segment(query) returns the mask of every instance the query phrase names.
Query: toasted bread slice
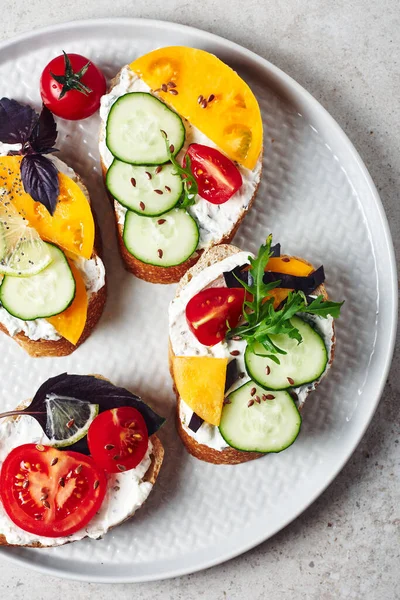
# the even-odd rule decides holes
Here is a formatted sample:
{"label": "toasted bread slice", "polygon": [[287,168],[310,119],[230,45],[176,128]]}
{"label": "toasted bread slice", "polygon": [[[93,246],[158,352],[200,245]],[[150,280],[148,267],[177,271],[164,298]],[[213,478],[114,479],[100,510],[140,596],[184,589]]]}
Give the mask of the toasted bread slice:
{"label": "toasted bread slice", "polygon": [[69,355],[89,337],[100,318],[107,298],[106,284],[100,290],[92,294],[89,301],[86,324],[79,340],[75,345],[62,337],[58,340],[45,340],[47,339],[32,340],[22,332],[17,333],[12,337],[6,327],[0,323],[0,330],[11,338],[16,342],[32,357],[60,357]]}
{"label": "toasted bread slice", "polygon": [[[13,339],[32,357],[60,357],[69,355],[88,338],[101,317],[105,304],[107,296],[106,280],[104,284],[97,292],[91,294],[88,305],[86,324],[79,340],[75,345],[62,337],[58,340],[45,340],[47,339],[32,340],[22,332],[20,332],[12,336],[4,325],[0,323],[0,330]],[[101,252],[102,246],[100,234],[95,219],[95,245],[93,251],[92,258],[97,257],[101,259]],[[85,195],[89,198],[89,193],[81,178],[76,174],[77,181],[80,187],[85,191]]]}
{"label": "toasted bread slice", "polygon": [[[177,400],[177,405],[176,420],[178,433],[188,452],[197,458],[204,461],[216,464],[237,464],[247,462],[265,455],[261,453],[240,451],[233,448],[226,448],[220,451],[198,442],[184,430],[180,417],[180,403],[181,401],[174,382],[173,387]],[[240,252],[240,249],[232,245],[221,245],[211,249],[202,255],[198,263],[187,272],[181,280],[176,291],[176,298],[185,286],[204,269],[214,264],[223,260],[230,255]],[[328,297],[325,286],[321,285],[315,290],[315,294],[322,295],[326,300]],[[169,363],[171,376],[173,380],[172,360],[174,355],[171,343],[169,343]],[[335,334],[333,334],[332,341],[332,346],[329,359],[329,366],[332,362],[334,357],[335,341]],[[312,267],[313,265],[302,258],[282,255],[283,258],[295,258]],[[313,386],[317,387],[319,380]],[[301,410],[304,404],[298,408]]]}
{"label": "toasted bread slice", "polygon": [[[152,283],[168,284],[177,283],[190,268],[196,264],[200,257],[204,253],[204,249],[199,249],[195,251],[193,255],[184,262],[179,265],[168,267],[162,267],[148,264],[141,261],[128,252],[123,240],[123,233],[124,225],[119,222],[118,215],[116,208],[118,204],[107,190],[108,195],[112,204],[116,221],[118,243],[125,268],[134,275],[139,278]],[[243,209],[238,218],[229,231],[223,236],[212,244],[212,247],[222,244],[230,244],[236,233],[242,221],[252,206],[256,196],[261,178],[261,167],[259,180],[246,209]],[[108,93],[112,92],[112,89],[119,84],[122,70],[111,80]],[[108,168],[100,156],[102,172],[105,181]],[[100,141],[105,139],[105,125],[102,121],[99,137]],[[262,162],[262,154],[259,161]]]}
{"label": "toasted bread slice", "polygon": [[[149,467],[143,478],[143,482],[148,482],[154,485],[157,479],[163,462],[164,454],[164,449],[162,444],[157,435],[153,434],[150,438],[152,445],[151,462]],[[48,546],[42,544],[38,542],[33,542],[35,543],[23,545],[18,547],[40,548],[55,547],[54,545]],[[9,544],[5,536],[0,531],[0,546],[7,546],[14,547],[14,544]],[[133,513],[109,529],[110,530],[133,517],[136,511],[133,512]],[[17,407],[21,409],[25,406],[29,405],[30,401],[29,401]],[[66,537],[65,541],[62,545],[70,543]],[[8,417],[12,419],[24,418],[16,416],[17,417]],[[97,375],[95,376],[104,379],[102,376]]]}

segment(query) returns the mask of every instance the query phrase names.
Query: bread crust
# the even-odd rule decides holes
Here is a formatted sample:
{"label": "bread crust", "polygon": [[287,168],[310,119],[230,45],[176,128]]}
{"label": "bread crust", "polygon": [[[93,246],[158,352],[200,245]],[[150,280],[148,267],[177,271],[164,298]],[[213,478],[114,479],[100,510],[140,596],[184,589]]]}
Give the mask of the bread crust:
{"label": "bread crust", "polygon": [[[144,476],[143,481],[150,482],[153,486],[157,479],[163,462],[164,454],[164,448],[156,433],[149,437],[153,446],[151,457],[151,463]],[[21,545],[9,544],[4,535],[0,533],[0,546],[39,548],[58,547],[56,546],[45,546],[38,542],[35,542],[31,544]],[[17,411],[30,404],[30,400],[28,402],[21,404],[17,409]],[[119,525],[133,517],[135,513],[134,513],[116,525],[115,526]],[[106,380],[108,379],[100,375],[95,375],[95,377]],[[64,545],[71,542],[67,541],[60,545]],[[14,419],[20,418],[17,416],[9,418]],[[111,526],[110,530],[114,528]]]}
{"label": "bread crust", "polygon": [[[184,430],[180,417],[180,398],[174,380],[172,366],[173,352],[171,343],[169,340],[169,367],[173,383],[173,390],[176,396],[177,401],[176,416],[176,426],[179,435],[188,452],[192,455],[201,460],[215,464],[233,465],[242,463],[262,457],[263,453],[240,451],[230,447],[219,451],[198,442]],[[214,264],[233,254],[240,252],[240,249],[231,245],[224,245],[213,248],[202,256],[196,265],[187,272],[181,280],[176,291],[176,298],[180,295],[181,290],[185,287],[190,280],[198,274],[205,268]],[[324,299],[328,299],[328,295],[325,287],[323,284],[314,291],[319,295],[323,295]],[[335,333],[333,333],[332,342],[332,347],[329,361],[329,365],[332,364],[335,350]],[[282,255],[282,258],[291,258],[299,260],[313,268],[311,263],[302,258],[293,256]],[[315,385],[315,389],[320,381],[319,379]],[[304,404],[298,410],[302,410]]]}
{"label": "bread crust", "polygon": [[[0,331],[10,337],[32,357],[36,358],[41,357],[60,357],[69,355],[88,338],[101,317],[105,304],[107,296],[107,279],[104,284],[97,292],[91,294],[88,305],[87,317],[84,329],[78,341],[75,345],[62,337],[58,340],[32,340],[22,332],[20,332],[12,336],[4,325],[0,323]],[[92,258],[97,257],[101,259],[102,249],[102,240],[96,220],[95,216],[92,212],[95,226],[95,237]],[[85,189],[88,198],[89,193],[81,178],[77,174],[77,180],[80,186]]]}
{"label": "bread crust", "polygon": [[91,295],[88,304],[87,318],[84,329],[76,345],[62,337],[58,340],[47,340],[43,339],[37,340],[32,340],[22,332],[16,334],[11,336],[6,327],[0,323],[0,330],[16,342],[32,357],[36,358],[41,357],[60,357],[69,355],[89,337],[101,316],[105,305],[107,294],[106,283],[101,289]]}
{"label": "bread crust", "polygon": [[[117,235],[121,256],[124,263],[125,269],[137,277],[148,282],[153,283],[166,284],[177,283],[181,278],[191,267],[195,265],[204,252],[204,249],[198,249],[184,262],[179,265],[168,267],[162,267],[148,264],[141,261],[128,252],[123,240],[123,225],[118,222],[118,217],[115,207],[115,201],[106,188],[108,195],[113,206],[117,229]],[[239,218],[229,232],[226,233],[219,241],[214,243],[211,248],[221,244],[229,244],[234,237],[241,223],[253,204],[257,193],[262,174],[262,163],[261,161],[260,178],[252,196],[246,209],[241,212]],[[110,92],[114,86],[119,84],[122,68],[112,80],[108,91]],[[104,180],[106,179],[107,168],[100,155],[101,168]],[[101,128],[100,137],[104,133]],[[261,160],[263,151],[261,151]]]}

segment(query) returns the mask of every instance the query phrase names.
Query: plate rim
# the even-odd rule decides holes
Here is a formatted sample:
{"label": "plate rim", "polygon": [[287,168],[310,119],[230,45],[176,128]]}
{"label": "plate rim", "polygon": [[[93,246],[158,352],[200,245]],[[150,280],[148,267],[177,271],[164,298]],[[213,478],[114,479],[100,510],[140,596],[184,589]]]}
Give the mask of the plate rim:
{"label": "plate rim", "polygon": [[41,37],[46,34],[88,27],[94,29],[99,26],[124,24],[133,27],[148,27],[199,35],[206,41],[222,44],[225,48],[230,49],[273,75],[297,100],[301,99],[315,114],[324,119],[333,131],[340,145],[345,145],[365,182],[373,200],[374,208],[378,211],[388,257],[388,273],[391,284],[389,306],[385,308],[391,326],[386,347],[386,353],[375,400],[370,406],[360,427],[349,446],[347,454],[330,473],[326,481],[317,487],[304,503],[278,525],[272,528],[267,535],[262,533],[251,541],[209,560],[205,558],[194,566],[170,569],[167,573],[162,573],[116,576],[86,574],[69,572],[56,567],[28,562],[26,558],[10,553],[8,547],[0,548],[0,556],[12,562],[45,574],[71,580],[98,583],[127,583],[163,580],[189,574],[210,568],[240,555],[259,545],[286,527],[308,508],[326,490],[346,464],[359,444],[373,418],[386,383],[394,352],[397,327],[397,315],[398,297],[396,292],[397,286],[397,270],[393,243],[386,214],[377,189],[368,170],[356,148],[338,123],[316,98],[289,75],[266,59],[237,43],[203,29],[164,20],[126,17],[107,17],[105,18],[83,19],[55,24],[22,33],[2,41],[0,45],[0,52]]}

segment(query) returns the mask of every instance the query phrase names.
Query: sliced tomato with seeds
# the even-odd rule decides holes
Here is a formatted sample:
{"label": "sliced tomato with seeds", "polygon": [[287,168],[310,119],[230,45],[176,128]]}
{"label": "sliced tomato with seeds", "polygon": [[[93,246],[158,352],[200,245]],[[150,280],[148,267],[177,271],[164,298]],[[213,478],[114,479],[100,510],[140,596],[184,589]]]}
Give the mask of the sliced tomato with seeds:
{"label": "sliced tomato with seeds", "polygon": [[6,513],[17,526],[30,533],[46,537],[63,537],[74,533],[87,525],[101,507],[107,488],[107,482],[105,474],[90,457],[71,451],[60,451],[52,447],[32,444],[26,444],[17,447],[8,454],[2,466],[0,476],[0,497]]}
{"label": "sliced tomato with seeds", "polygon": [[124,472],[134,468],[141,462],[148,448],[148,431],[143,417],[139,411],[132,407],[120,407],[105,411],[98,415],[89,427],[87,439],[90,452],[96,463],[110,473]]}
{"label": "sliced tomato with seeds", "polygon": [[189,146],[184,159],[184,164],[186,167],[186,156],[189,156],[191,169],[198,186],[198,192],[201,197],[214,204],[222,204],[229,200],[238,190],[242,184],[242,178],[240,172],[234,163],[227,157],[218,150],[201,144],[194,143]]}
{"label": "sliced tomato with seeds", "polygon": [[186,318],[190,329],[201,344],[208,346],[212,346],[222,341],[228,330],[227,322],[231,328],[236,327],[239,322],[242,315],[242,310],[245,294],[244,288],[233,288],[211,287],[201,291],[192,298],[188,303],[186,307]]}

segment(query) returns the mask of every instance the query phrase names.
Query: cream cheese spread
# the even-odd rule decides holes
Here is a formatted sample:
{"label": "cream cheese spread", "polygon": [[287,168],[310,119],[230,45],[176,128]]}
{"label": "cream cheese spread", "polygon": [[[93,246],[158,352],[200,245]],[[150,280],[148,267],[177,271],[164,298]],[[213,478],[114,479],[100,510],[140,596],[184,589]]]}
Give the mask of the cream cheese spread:
{"label": "cream cheese spread", "polygon": [[[242,215],[243,211],[247,211],[250,202],[255,192],[261,177],[262,158],[260,157],[254,170],[250,170],[240,165],[236,165],[241,174],[243,183],[239,190],[224,204],[215,205],[197,196],[195,204],[188,208],[188,212],[193,216],[198,224],[200,235],[198,249],[204,249],[218,242],[230,232]],[[127,93],[134,92],[150,92],[150,87],[134,73],[127,65],[121,70],[118,80],[110,92],[101,98],[100,116],[102,121],[99,146],[102,160],[108,169],[113,161],[113,157],[107,147],[105,139],[105,131],[108,114],[113,103],[120,97]],[[186,131],[185,143],[177,158],[181,162],[188,147],[191,143],[197,143],[217,148],[216,144],[186,120],[182,118]],[[123,226],[125,219],[126,209],[115,201],[115,207],[117,214],[118,222]]]}
{"label": "cream cheese spread", "polygon": [[[6,513],[0,501],[0,533],[5,536],[8,544],[21,545],[27,545],[37,542],[45,546],[55,546],[68,542],[80,540],[87,536],[94,539],[100,538],[112,527],[131,517],[146,500],[152,489],[152,483],[142,481],[151,464],[152,444],[150,440],[148,449],[141,463],[134,469],[121,473],[109,475],[106,495],[99,511],[86,527],[67,537],[53,538],[39,536],[26,532],[13,523]],[[28,415],[2,422],[0,429],[0,469],[5,458],[11,450],[18,446],[29,443],[48,444],[48,440],[37,421]]]}
{"label": "cream cheese spread", "polygon": [[[0,307],[0,322],[7,330],[12,337],[22,331],[32,341],[44,340],[58,341],[61,337],[53,326],[43,318],[31,321],[24,321],[11,315],[2,307]],[[74,260],[75,265],[79,270],[83,278],[89,299],[92,294],[100,290],[105,284],[105,270],[103,262],[97,255],[89,259],[81,257]],[[56,156],[49,155],[48,158],[54,163],[58,170],[72,179],[80,188],[89,202],[90,200],[88,192],[86,188],[82,183],[74,170]],[[21,144],[8,145],[0,142],[0,156],[6,156],[10,150],[20,150]]]}
{"label": "cream cheese spread", "polygon": [[[177,356],[210,356],[232,359],[231,351],[239,351],[239,355],[234,357],[237,361],[238,371],[241,376],[226,393],[230,393],[250,380],[245,368],[244,356],[246,341],[225,340],[212,347],[208,347],[201,344],[190,330],[187,324],[185,313],[186,306],[191,298],[217,280],[219,287],[222,273],[233,269],[237,266],[248,264],[249,252],[238,252],[200,271],[180,292],[172,301],[169,308],[169,335],[173,353]],[[324,377],[329,368],[332,355],[334,331],[332,317],[324,318],[314,315],[300,315],[314,326],[323,339],[328,352],[328,362],[325,370],[317,381],[292,389],[297,396],[296,404],[301,407],[304,403],[309,393],[314,390],[321,378]],[[180,417],[184,430],[199,443],[219,451],[229,447],[221,435],[218,428],[205,422],[201,425],[197,432],[189,429],[188,425],[193,413],[192,409],[180,397]]]}

